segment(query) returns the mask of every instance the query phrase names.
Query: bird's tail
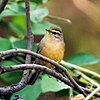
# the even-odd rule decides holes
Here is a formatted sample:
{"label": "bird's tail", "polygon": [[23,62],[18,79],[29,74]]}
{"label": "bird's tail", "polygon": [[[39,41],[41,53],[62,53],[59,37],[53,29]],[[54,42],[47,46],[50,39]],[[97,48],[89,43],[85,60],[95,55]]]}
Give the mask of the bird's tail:
{"label": "bird's tail", "polygon": [[40,70],[36,70],[36,71],[31,72],[30,77],[28,84],[31,85],[33,85],[38,78],[41,72]]}

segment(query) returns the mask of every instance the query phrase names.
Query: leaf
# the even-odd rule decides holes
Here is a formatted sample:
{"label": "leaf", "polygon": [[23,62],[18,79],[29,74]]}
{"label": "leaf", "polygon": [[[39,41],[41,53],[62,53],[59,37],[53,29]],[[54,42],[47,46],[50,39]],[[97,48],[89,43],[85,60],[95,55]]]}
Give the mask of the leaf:
{"label": "leaf", "polygon": [[[3,10],[5,11],[1,13],[0,18],[8,16],[20,16],[24,15],[25,17],[25,8],[23,4],[25,3],[10,3],[12,4],[8,4],[5,10]],[[47,8],[41,8],[36,4],[31,2],[30,5],[31,3],[30,10],[31,8],[30,15],[31,21],[35,23],[40,22],[44,19],[43,18],[47,16],[49,12]]]}
{"label": "leaf", "polygon": [[58,82],[56,78],[52,77],[50,78],[46,75],[44,75],[41,81],[41,85],[42,93],[45,93],[49,91],[56,92],[57,92],[64,89],[70,89],[70,87],[62,82],[59,81]]}
{"label": "leaf", "polygon": [[11,44],[9,40],[7,39],[1,38],[0,36],[0,51],[8,50],[11,49]]}
{"label": "leaf", "polygon": [[7,7],[8,9],[16,13],[17,14],[24,14],[25,12],[25,8],[21,6],[19,6],[21,5],[15,2],[14,3],[8,4]]}
{"label": "leaf", "polygon": [[43,3],[47,3],[49,1],[47,0],[30,0],[38,4]]}
{"label": "leaf", "polygon": [[11,72],[0,75],[1,78],[8,83],[12,84],[15,83],[19,82],[21,79],[22,75],[22,71],[13,71],[15,72]]}
{"label": "leaf", "polygon": [[28,86],[26,87],[22,90],[14,94],[14,95],[17,94],[18,94],[24,98],[24,100],[37,100],[37,99],[39,96],[40,95],[47,92],[56,92],[60,91],[64,89],[66,89],[70,90],[71,88],[63,83],[59,81],[56,81],[58,80],[52,77],[50,79],[47,75],[43,75],[42,80],[38,80],[33,86]]}
{"label": "leaf", "polygon": [[23,89],[17,92],[12,95],[11,100],[13,100],[13,99],[16,94],[22,97],[23,97],[24,100],[37,100],[37,99],[41,93],[40,81],[37,81],[36,84],[35,84],[32,86],[27,86]]}
{"label": "leaf", "polygon": [[[12,48],[20,48],[27,49],[27,40],[17,40],[13,42],[12,43]],[[36,52],[38,47],[38,46],[35,42],[33,45],[32,51]]]}
{"label": "leaf", "polygon": [[0,14],[0,18],[7,16],[14,16],[16,14],[14,12],[9,10],[10,9],[6,9]]}
{"label": "leaf", "polygon": [[97,57],[93,55],[85,53],[81,53],[77,54],[68,59],[67,61],[74,64],[82,66],[85,65],[95,64],[99,62],[100,62],[100,58]]}
{"label": "leaf", "polygon": [[5,10],[0,14],[0,18],[8,16],[12,16],[25,15],[25,8],[24,8],[16,3],[11,3],[13,4],[8,4]]}
{"label": "leaf", "polygon": [[9,66],[19,64],[12,61],[7,60],[9,61],[4,61],[2,65],[5,66]]}
{"label": "leaf", "polygon": [[13,11],[16,12],[20,11],[19,10],[18,4],[15,2],[14,3],[7,5],[7,9],[8,8]]}
{"label": "leaf", "polygon": [[[9,27],[15,32],[17,37],[22,38],[24,38],[26,35],[26,20],[25,16],[13,16],[12,18],[12,22],[9,23]],[[20,22],[21,22],[21,23],[20,24]]]}
{"label": "leaf", "polygon": [[20,25],[12,23],[9,24],[9,25],[12,30],[16,32],[16,36],[20,37],[21,38],[25,37],[26,33],[26,31],[27,30],[23,29],[24,28],[20,26]]}
{"label": "leaf", "polygon": [[52,26],[58,26],[48,22],[42,22],[40,23],[33,24],[32,29],[33,33],[36,34],[45,34],[46,33],[45,29],[47,29],[51,27]]}
{"label": "leaf", "polygon": [[38,8],[30,12],[30,17],[32,22],[35,23],[40,22],[44,19],[43,18],[47,16],[48,14],[49,13],[47,8]]}

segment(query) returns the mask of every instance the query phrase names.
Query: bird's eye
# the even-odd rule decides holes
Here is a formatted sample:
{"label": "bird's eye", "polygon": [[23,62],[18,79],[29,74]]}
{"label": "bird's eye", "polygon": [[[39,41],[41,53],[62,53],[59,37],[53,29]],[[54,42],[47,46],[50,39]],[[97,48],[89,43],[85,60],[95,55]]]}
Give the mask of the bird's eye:
{"label": "bird's eye", "polygon": [[52,34],[57,35],[59,35],[60,37],[61,34],[57,32],[52,32]]}

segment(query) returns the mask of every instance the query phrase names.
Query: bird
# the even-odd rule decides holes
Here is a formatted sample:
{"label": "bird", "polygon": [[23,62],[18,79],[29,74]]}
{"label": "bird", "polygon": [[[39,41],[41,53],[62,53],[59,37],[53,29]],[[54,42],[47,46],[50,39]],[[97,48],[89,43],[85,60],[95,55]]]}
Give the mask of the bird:
{"label": "bird", "polygon": [[[63,59],[65,50],[65,44],[63,36],[63,32],[62,32],[61,28],[54,26],[50,27],[49,29],[45,29],[46,31],[46,33],[40,42],[39,45],[37,52],[38,53],[42,55],[55,61],[55,62],[60,63],[61,60]],[[36,59],[35,63],[38,64],[45,66],[53,70],[54,70],[55,67],[49,63],[40,59],[36,58]],[[37,71],[33,71],[33,73],[31,75],[29,82],[29,84],[32,84],[30,85],[34,84],[34,83],[37,79],[39,76],[40,72],[38,69]]]}

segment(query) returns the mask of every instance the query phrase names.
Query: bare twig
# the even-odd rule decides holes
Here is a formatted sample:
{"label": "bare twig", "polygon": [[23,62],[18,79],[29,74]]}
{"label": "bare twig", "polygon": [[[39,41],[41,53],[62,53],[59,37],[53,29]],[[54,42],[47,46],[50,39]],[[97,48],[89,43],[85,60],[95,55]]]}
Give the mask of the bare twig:
{"label": "bare twig", "polygon": [[80,67],[77,65],[72,64],[64,61],[63,59],[61,62],[62,66],[63,65],[66,67],[73,68],[80,71],[88,73],[99,78],[100,78],[100,74],[97,73],[84,68]]}
{"label": "bare twig", "polygon": [[49,15],[48,14],[47,18],[57,20],[66,22],[70,24],[72,24],[71,20],[64,18],[55,16]]}
{"label": "bare twig", "polygon": [[2,2],[0,4],[0,14],[4,9],[5,7],[8,2],[8,0],[2,0]]}
{"label": "bare twig", "polygon": [[38,59],[40,59],[44,60],[50,63],[62,71],[62,75],[64,72],[65,74],[75,87],[85,96],[86,96],[85,92],[84,91],[74,80],[69,74],[66,69],[54,61],[48,58],[34,52],[28,50],[22,49],[11,49],[13,50],[9,50],[1,52],[0,56],[1,54],[1,57],[8,54],[15,53],[19,53],[17,52],[24,53],[40,58]]}
{"label": "bare twig", "polygon": [[[89,94],[93,91],[87,88],[82,87],[84,91],[88,94]],[[100,98],[100,93],[96,93],[95,96]]]}
{"label": "bare twig", "polygon": [[93,85],[95,86],[93,87],[97,87],[100,86],[100,84],[96,82],[81,72],[76,70],[74,70],[75,73],[79,75],[82,75],[80,76],[89,82]]}
{"label": "bare twig", "polygon": [[[27,32],[28,40],[28,44],[27,48],[28,50],[32,50],[33,41],[34,39],[32,38],[34,38],[31,30],[30,19],[30,7],[29,0],[25,0],[26,14],[26,20]],[[27,83],[29,79],[29,70],[25,70],[23,74],[23,76],[22,80],[25,80],[26,82]],[[27,64],[31,62],[31,55],[26,55],[26,58],[25,63]]]}

